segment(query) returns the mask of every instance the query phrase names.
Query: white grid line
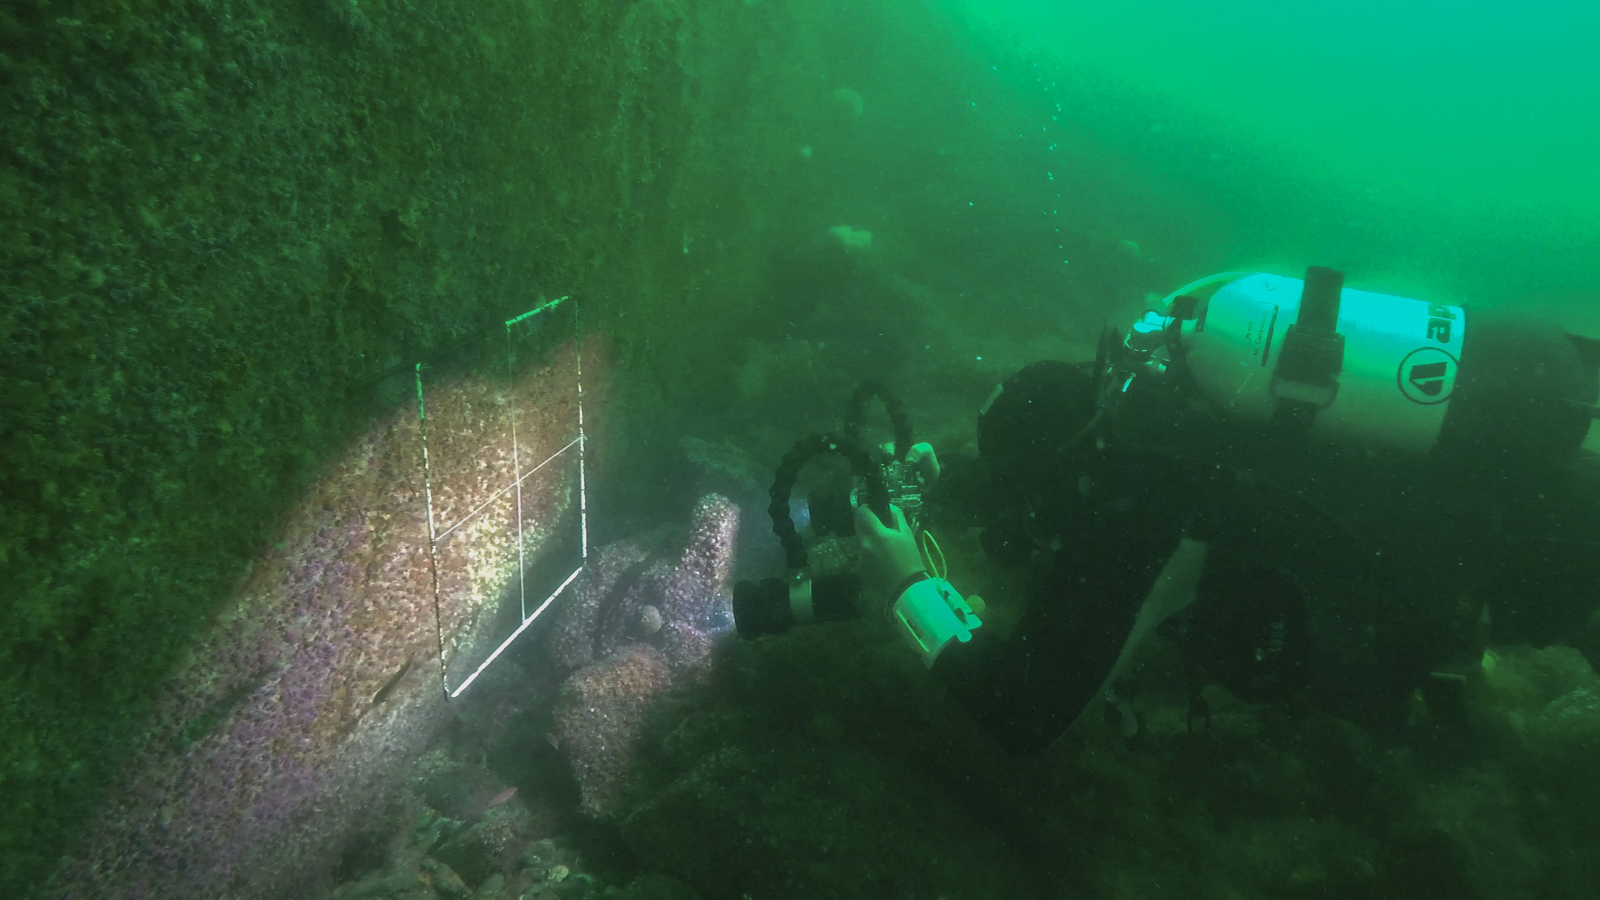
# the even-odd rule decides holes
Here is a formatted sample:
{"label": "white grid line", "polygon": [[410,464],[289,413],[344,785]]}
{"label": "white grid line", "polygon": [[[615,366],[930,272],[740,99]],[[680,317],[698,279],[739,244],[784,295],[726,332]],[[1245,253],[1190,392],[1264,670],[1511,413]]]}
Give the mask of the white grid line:
{"label": "white grid line", "polygon": [[574,309],[575,341],[577,345],[576,359],[577,417],[579,449],[578,453],[580,500],[581,561],[586,564],[589,558],[588,545],[586,473],[586,441],[583,400],[582,346],[581,337],[577,322],[578,310]]}
{"label": "white grid line", "polygon": [[[523,523],[522,491],[518,488],[516,500],[517,530],[519,615],[527,617],[526,596],[526,566]],[[510,411],[514,472],[520,472],[520,442],[518,436],[516,406],[512,404]],[[512,325],[508,323],[506,327],[507,373],[508,384],[515,383],[515,368],[512,341]]]}
{"label": "white grid line", "polygon": [[571,573],[555,591],[550,594],[532,614],[526,617],[515,631],[503,641],[465,681],[453,691],[448,694],[452,700],[466,689],[527,627],[541,615],[544,611],[576,578],[582,572],[584,567],[580,565]]}
{"label": "white grid line", "polygon": [[497,500],[510,490],[517,487],[530,476],[581,441],[581,437],[575,438],[548,458],[518,478],[509,485],[501,489],[457,522],[438,534],[434,539],[435,543],[439,542]]}

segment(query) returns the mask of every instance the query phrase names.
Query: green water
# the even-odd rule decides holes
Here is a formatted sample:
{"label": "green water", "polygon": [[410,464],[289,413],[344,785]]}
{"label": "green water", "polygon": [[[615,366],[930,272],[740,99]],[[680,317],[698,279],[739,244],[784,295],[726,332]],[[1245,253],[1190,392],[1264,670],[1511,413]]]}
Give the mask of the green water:
{"label": "green water", "polygon": [[1521,5],[1475,2],[1319,2],[1301,4],[1169,2],[1078,4],[1007,2],[968,4],[970,14],[1007,30],[1011,42],[1030,48],[1058,86],[1018,84],[1080,100],[1084,77],[1095,83],[1095,128],[1197,202],[1221,227],[1239,229],[1242,255],[1279,253],[1287,236],[1302,251],[1389,276],[1425,276],[1492,302],[1591,298],[1593,249],[1600,237],[1600,171],[1593,162],[1600,133],[1600,79],[1592,60],[1600,12],[1583,2]]}

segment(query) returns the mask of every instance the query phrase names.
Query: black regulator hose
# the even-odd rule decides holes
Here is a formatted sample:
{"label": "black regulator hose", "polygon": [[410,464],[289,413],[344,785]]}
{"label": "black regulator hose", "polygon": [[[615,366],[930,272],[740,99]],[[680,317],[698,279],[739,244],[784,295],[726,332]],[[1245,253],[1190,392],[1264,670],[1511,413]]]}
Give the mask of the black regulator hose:
{"label": "black regulator hose", "polygon": [[845,439],[854,442],[859,442],[860,422],[866,403],[875,396],[882,400],[892,425],[896,459],[903,460],[909,452],[914,442],[910,421],[901,402],[889,393],[881,383],[876,381],[865,381],[858,386],[847,404],[843,432]]}
{"label": "black regulator hose", "polygon": [[794,569],[804,568],[807,560],[805,548],[791,517],[790,497],[800,471],[810,460],[825,453],[836,453],[848,460],[853,474],[866,479],[868,507],[885,523],[892,522],[887,488],[873,456],[855,440],[824,435],[813,435],[799,441],[784,457],[777,470],[769,493],[771,500],[768,510],[773,522],[773,529],[785,550],[788,565]]}

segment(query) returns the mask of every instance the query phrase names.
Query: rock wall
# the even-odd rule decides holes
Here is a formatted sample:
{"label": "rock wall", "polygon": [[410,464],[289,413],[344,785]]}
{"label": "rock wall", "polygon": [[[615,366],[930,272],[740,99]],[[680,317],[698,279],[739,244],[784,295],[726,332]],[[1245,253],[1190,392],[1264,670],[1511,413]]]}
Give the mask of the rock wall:
{"label": "rock wall", "polygon": [[[173,691],[192,646],[223,635],[279,541],[323,532],[299,522],[316,479],[408,401],[366,390],[385,373],[562,293],[581,299],[588,331],[606,334],[625,366],[677,366],[679,389],[693,389],[687,364],[660,360],[661,347],[687,347],[736,320],[680,315],[714,283],[732,295],[759,279],[761,227],[742,226],[740,245],[717,252],[709,221],[766,222],[756,186],[779,145],[792,152],[780,112],[807,13],[791,3],[694,4],[672,0],[503,0],[458,4],[379,0],[146,0],[99,4],[19,0],[0,9],[0,356],[0,582],[8,588],[0,619],[0,894],[23,897],[64,854],[78,854],[138,750],[159,735],[208,733],[214,722],[173,723]],[[247,693],[279,676],[266,658],[236,687]]]}

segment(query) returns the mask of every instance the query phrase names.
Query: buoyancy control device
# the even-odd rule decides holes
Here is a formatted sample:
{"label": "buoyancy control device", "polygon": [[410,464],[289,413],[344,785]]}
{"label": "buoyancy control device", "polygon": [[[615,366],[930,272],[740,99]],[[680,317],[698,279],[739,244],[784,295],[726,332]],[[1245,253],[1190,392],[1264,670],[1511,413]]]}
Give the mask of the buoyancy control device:
{"label": "buoyancy control device", "polygon": [[1345,288],[1341,271],[1312,266],[1303,280],[1265,273],[1233,272],[1210,276],[1182,287],[1137,322],[1107,354],[1106,395],[1115,397],[1138,375],[1176,376],[1202,400],[1227,413],[1280,426],[1284,431],[1347,445],[1497,462],[1514,452],[1523,463],[1562,460],[1582,445],[1595,417],[1600,385],[1600,342],[1502,314],[1480,314],[1457,305]]}

